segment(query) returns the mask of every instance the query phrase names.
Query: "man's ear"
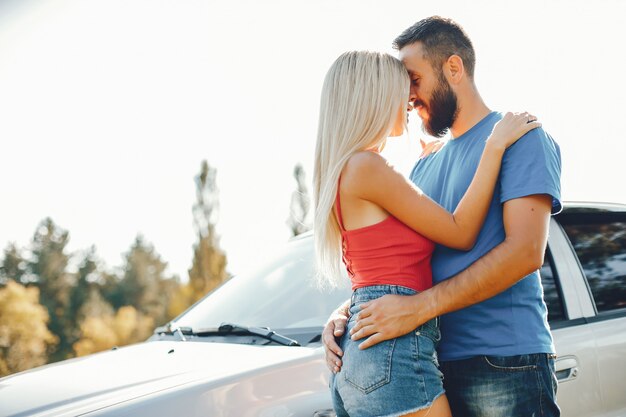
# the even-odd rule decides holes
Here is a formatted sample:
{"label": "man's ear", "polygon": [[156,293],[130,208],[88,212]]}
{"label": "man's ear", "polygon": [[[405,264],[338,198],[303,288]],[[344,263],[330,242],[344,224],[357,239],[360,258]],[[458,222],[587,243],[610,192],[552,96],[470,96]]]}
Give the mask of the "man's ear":
{"label": "man's ear", "polygon": [[456,85],[461,81],[465,74],[464,66],[463,61],[461,57],[457,55],[451,55],[444,64],[444,72],[448,80],[451,85]]}

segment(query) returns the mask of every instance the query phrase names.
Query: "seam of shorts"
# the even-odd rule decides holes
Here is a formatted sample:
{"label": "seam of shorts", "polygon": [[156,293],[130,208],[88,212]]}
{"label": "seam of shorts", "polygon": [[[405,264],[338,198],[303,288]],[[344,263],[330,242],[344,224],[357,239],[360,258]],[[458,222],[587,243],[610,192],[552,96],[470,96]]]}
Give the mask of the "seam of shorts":
{"label": "seam of shorts", "polygon": [[414,408],[406,410],[397,413],[382,415],[384,416],[377,416],[380,417],[400,417],[410,413],[412,413],[429,408],[430,408],[437,399],[444,394],[445,394],[445,390],[443,390],[436,395],[434,397],[431,401],[424,405]]}
{"label": "seam of shorts", "polygon": [[413,334],[412,339],[415,344],[415,367],[417,371],[417,377],[420,381],[420,386],[423,393],[424,397],[428,397],[428,391],[426,387],[426,381],[424,376],[424,372],[422,368],[422,362],[420,356],[422,349],[420,345],[420,337],[424,337],[419,335]]}

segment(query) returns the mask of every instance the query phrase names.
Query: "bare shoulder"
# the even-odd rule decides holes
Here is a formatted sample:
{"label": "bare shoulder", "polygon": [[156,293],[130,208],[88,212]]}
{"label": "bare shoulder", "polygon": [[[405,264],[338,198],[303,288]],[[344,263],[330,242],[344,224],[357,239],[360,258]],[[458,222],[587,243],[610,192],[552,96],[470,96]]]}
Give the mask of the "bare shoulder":
{"label": "bare shoulder", "polygon": [[372,180],[380,177],[384,173],[392,169],[385,158],[376,152],[366,151],[360,151],[351,156],[348,160],[342,172],[342,184],[358,193],[359,188],[371,184]]}
{"label": "bare shoulder", "polygon": [[359,151],[350,157],[346,163],[342,175],[347,176],[355,176],[371,175],[371,173],[380,170],[389,169],[390,167],[386,159],[378,153],[369,151]]}

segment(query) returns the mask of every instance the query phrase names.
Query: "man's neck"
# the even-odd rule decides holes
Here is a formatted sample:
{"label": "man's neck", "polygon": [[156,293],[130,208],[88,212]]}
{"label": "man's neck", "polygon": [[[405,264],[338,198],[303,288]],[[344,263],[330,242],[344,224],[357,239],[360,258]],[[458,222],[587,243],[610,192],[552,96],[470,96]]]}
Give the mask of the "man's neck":
{"label": "man's neck", "polygon": [[475,90],[463,97],[457,96],[459,103],[459,111],[456,119],[450,130],[452,138],[458,138],[469,130],[490,113],[491,111],[486,105],[478,93]]}

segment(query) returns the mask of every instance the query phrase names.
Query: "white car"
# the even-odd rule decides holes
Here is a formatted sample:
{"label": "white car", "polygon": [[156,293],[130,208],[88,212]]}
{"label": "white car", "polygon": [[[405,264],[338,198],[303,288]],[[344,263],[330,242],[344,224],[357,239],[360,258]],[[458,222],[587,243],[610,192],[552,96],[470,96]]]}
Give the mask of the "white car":
{"label": "white car", "polygon": [[[331,311],[350,296],[348,287],[322,293],[313,286],[313,238],[309,235],[295,239],[263,268],[252,274],[235,277],[214,291],[165,327],[161,328],[146,342],[40,367],[0,379],[0,416],[217,416],[230,417],[333,416],[323,349],[320,342],[321,330]],[[568,203],[561,214],[552,219],[546,261],[541,271],[557,352],[558,400],[563,416],[626,416],[626,385],[621,381],[626,373],[626,205]]]}

